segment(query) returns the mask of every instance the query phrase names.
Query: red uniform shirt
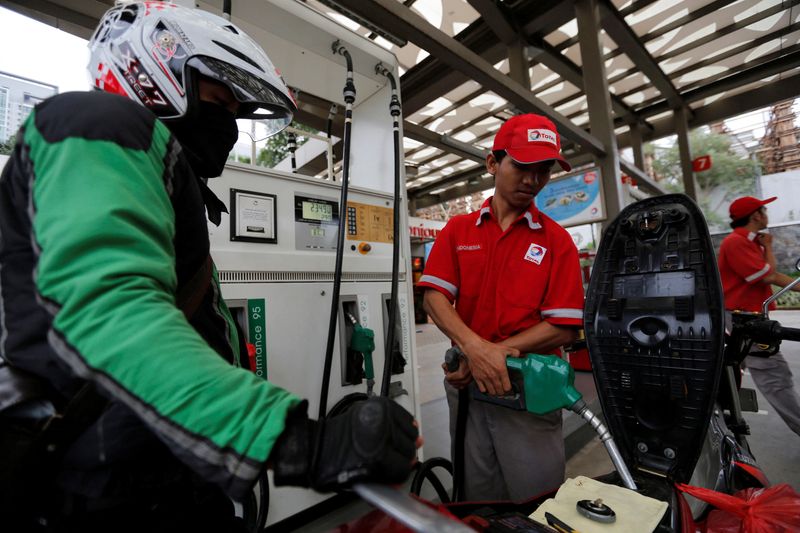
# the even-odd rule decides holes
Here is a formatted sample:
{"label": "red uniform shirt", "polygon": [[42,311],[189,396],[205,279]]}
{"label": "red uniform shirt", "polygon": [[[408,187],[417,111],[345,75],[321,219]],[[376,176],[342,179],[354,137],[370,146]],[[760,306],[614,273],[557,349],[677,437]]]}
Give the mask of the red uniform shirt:
{"label": "red uniform shirt", "polygon": [[577,250],[568,232],[549,217],[539,212],[533,203],[506,231],[502,231],[490,206],[491,198],[485,201],[480,211],[452,218],[437,237],[418,285],[439,291],[455,304],[456,311],[468,327],[489,342],[499,342],[533,326],[544,320],[556,325],[582,326],[584,296]]}
{"label": "red uniform shirt", "polygon": [[[741,227],[736,229],[724,239],[720,248],[718,262],[726,309],[756,312],[761,311],[763,302],[772,295],[771,285],[762,280],[773,270],[766,261],[764,248],[755,241],[757,234]],[[770,308],[775,307],[774,301]]]}

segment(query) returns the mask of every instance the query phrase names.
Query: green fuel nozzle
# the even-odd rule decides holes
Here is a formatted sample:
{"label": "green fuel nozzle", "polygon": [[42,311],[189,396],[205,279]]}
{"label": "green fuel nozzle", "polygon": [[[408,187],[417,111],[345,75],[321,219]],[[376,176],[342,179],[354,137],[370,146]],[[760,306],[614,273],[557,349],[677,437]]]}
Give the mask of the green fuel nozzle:
{"label": "green fuel nozzle", "polygon": [[582,399],[582,395],[574,386],[574,372],[569,363],[560,358],[550,355],[528,354],[524,357],[517,358],[509,357],[506,362],[508,369],[520,371],[522,379],[525,410],[533,413],[542,415],[563,408],[571,409],[574,404]]}
{"label": "green fuel nozzle", "polygon": [[616,446],[610,433],[601,420],[590,411],[582,398],[582,394],[574,387],[574,371],[567,361],[551,355],[528,354],[524,357],[517,358],[509,357],[506,362],[508,369],[520,371],[522,377],[523,393],[525,409],[529,412],[542,415],[563,408],[569,409],[578,414],[596,430],[619,474],[625,486],[632,490],[636,490],[636,485]]}
{"label": "green fuel nozzle", "polygon": [[369,381],[370,380],[374,381],[375,374],[374,373],[373,360],[371,351],[364,353],[365,378]]}
{"label": "green fuel nozzle", "polygon": [[[506,361],[513,387],[511,392],[502,396],[492,396],[480,392],[474,382],[470,385],[472,398],[518,410],[522,410],[541,415],[564,408],[575,412],[595,429],[604,445],[625,486],[632,490],[637,490],[635,483],[606,426],[587,406],[580,393],[574,386],[574,371],[567,361],[552,355],[528,354],[523,357],[508,357]],[[452,347],[446,355],[446,362],[452,372],[457,368],[458,358],[466,356],[456,347]]]}
{"label": "green fuel nozzle", "polygon": [[364,374],[367,381],[367,394],[371,396],[373,391],[375,374],[372,355],[375,348],[374,335],[374,331],[368,328],[363,327],[359,324],[353,321],[353,329],[349,345],[350,349],[362,353],[364,360]]}

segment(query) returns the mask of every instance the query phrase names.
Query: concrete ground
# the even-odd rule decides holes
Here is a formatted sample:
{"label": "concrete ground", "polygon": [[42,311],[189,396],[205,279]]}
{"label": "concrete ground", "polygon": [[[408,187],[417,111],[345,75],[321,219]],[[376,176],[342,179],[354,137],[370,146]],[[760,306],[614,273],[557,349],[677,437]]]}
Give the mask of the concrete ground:
{"label": "concrete ground", "polygon": [[[440,365],[449,342],[432,324],[416,325],[422,432],[425,438],[424,458],[441,456],[449,458],[448,416],[442,381],[443,374]],[[796,489],[800,488],[800,438],[787,427],[759,392],[759,413],[745,413],[745,417],[751,428],[750,445],[758,462],[773,484],[787,483]],[[603,445],[587,431],[574,414],[565,413],[564,423],[567,453],[567,477],[582,475],[593,477],[610,472],[613,468]],[[330,530],[368,512],[372,508],[364,502],[354,502],[303,527],[303,532],[322,532]],[[600,412],[591,373],[577,372],[576,385],[595,412]],[[783,342],[782,351],[794,375],[796,388],[800,389],[800,343]],[[800,311],[776,311],[770,316],[786,326],[800,327]],[[749,375],[745,374],[743,386],[755,388]],[[422,495],[432,499],[433,493],[424,491]]]}

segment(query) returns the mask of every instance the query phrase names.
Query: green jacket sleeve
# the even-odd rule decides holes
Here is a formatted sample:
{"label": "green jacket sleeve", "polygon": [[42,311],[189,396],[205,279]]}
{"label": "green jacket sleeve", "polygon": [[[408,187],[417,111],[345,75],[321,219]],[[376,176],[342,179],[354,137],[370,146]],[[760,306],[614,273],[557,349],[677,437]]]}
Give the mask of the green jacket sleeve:
{"label": "green jacket sleeve", "polygon": [[39,255],[36,286],[54,319],[48,335],[49,343],[76,374],[94,382],[134,410],[175,454],[203,477],[220,485],[233,497],[243,496],[254,483],[283,427],[287,411],[299,402],[298,398],[242,369],[230,366],[209,347],[191,327],[175,303],[174,213],[164,178],[166,162],[174,160],[175,146],[165,125],[155,120],[148,149],[136,149],[114,142],[77,136],[51,142],[37,129],[33,116],[27,123],[25,136],[34,170],[32,220]]}

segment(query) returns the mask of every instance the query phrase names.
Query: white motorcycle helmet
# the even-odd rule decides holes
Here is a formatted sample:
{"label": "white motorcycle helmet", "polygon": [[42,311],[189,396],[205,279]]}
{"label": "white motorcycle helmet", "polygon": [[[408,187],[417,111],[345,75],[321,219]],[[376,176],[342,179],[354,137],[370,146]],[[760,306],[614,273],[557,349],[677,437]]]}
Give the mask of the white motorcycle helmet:
{"label": "white motorcycle helmet", "polygon": [[89,68],[95,87],[105,91],[120,94],[140,102],[162,119],[177,119],[183,117],[196,97],[196,73],[217,80],[230,88],[240,104],[237,117],[263,121],[270,135],[281,131],[291,122],[297,107],[289,90],[265,52],[251,38],[229,21],[210,13],[165,2],[149,1],[123,4],[110,9],[102,18],[89,43],[91,54]]}

